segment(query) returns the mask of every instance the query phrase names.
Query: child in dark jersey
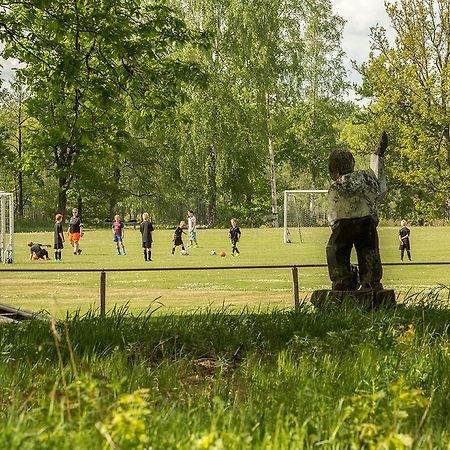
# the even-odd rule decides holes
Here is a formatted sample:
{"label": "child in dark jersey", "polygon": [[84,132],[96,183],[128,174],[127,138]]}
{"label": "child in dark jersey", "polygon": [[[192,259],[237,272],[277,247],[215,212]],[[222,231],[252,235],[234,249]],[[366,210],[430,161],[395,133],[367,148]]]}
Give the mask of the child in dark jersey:
{"label": "child in dark jersey", "polygon": [[179,225],[175,230],[173,236],[173,245],[171,253],[172,256],[174,256],[176,247],[180,245],[181,245],[182,251],[186,251],[185,250],[184,244],[182,238],[182,234],[186,234],[183,230],[185,223],[184,221],[180,221]]}
{"label": "child in dark jersey", "polygon": [[143,220],[140,225],[140,230],[142,237],[142,245],[144,253],[144,261],[152,261],[152,249],[151,251],[152,245],[152,232],[154,229],[148,213],[144,212],[142,216]]}
{"label": "child in dark jersey", "polygon": [[399,249],[401,252],[401,261],[403,261],[404,255],[405,250],[406,250],[409,261],[411,261],[410,244],[410,230],[407,226],[407,221],[403,219],[401,223],[402,228],[399,231],[399,240],[400,242]]}
{"label": "child in dark jersey", "polygon": [[231,226],[228,235],[229,239],[230,238],[232,246],[232,256],[238,256],[241,254],[240,253],[237,247],[237,242],[239,241],[241,234],[240,228],[237,226],[237,222],[236,218],[232,218],[230,222],[231,222]]}
{"label": "child in dark jersey", "polygon": [[68,233],[69,241],[72,247],[73,247],[73,251],[74,255],[80,255],[82,250],[80,249],[79,244],[80,239],[84,236],[83,229],[83,223],[81,219],[78,215],[78,209],[73,207],[72,212],[72,216],[69,221],[69,226]]}
{"label": "child in dark jersey", "polygon": [[63,228],[62,224],[63,216],[62,214],[56,214],[55,218],[54,233],[54,248],[55,260],[57,261],[61,261],[61,255],[63,247],[64,237]]}
{"label": "child in dark jersey", "polygon": [[30,259],[35,260],[50,260],[47,249],[41,247],[51,247],[51,245],[46,245],[38,243],[34,243],[31,241],[27,244],[30,248]]}

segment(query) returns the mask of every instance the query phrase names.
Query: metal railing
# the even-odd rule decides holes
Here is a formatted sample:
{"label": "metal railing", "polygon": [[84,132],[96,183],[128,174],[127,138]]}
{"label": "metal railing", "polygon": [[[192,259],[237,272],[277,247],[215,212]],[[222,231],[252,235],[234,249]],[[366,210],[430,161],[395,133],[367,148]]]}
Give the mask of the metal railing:
{"label": "metal railing", "polygon": [[[327,268],[327,264],[321,264],[296,264],[274,265],[256,265],[234,266],[220,266],[180,267],[157,267],[135,268],[111,268],[105,269],[77,268],[76,272],[100,273],[100,290],[99,295],[100,315],[106,314],[106,276],[107,272],[140,272],[163,271],[199,271],[230,270],[242,270],[255,269],[259,270],[268,269],[291,269],[294,308],[300,305],[298,269],[309,268]],[[43,272],[48,273],[54,272],[61,273],[73,273],[75,269],[49,268],[29,268],[24,269],[4,268],[0,267],[0,273],[8,272],[23,273]],[[414,266],[450,265],[449,261],[436,261],[432,262],[410,262],[406,263],[398,262],[389,262],[381,264],[384,266]]]}

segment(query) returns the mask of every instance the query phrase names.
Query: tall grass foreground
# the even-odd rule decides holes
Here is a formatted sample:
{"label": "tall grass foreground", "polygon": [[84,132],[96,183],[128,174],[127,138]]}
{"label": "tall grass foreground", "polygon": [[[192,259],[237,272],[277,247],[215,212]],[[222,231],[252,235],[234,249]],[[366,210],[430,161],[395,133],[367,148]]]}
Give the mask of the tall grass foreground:
{"label": "tall grass foreground", "polygon": [[93,310],[83,315],[76,313],[59,322],[32,321],[2,325],[0,331],[0,448],[43,449],[103,449],[220,449],[361,448],[447,448],[450,441],[450,374],[449,335],[450,309],[448,304],[431,302],[433,293],[392,309],[369,312],[353,307],[318,312],[305,303],[298,310],[268,309],[234,311],[202,309],[193,314],[154,315],[156,307],[134,317],[126,308],[114,309],[101,318]]}

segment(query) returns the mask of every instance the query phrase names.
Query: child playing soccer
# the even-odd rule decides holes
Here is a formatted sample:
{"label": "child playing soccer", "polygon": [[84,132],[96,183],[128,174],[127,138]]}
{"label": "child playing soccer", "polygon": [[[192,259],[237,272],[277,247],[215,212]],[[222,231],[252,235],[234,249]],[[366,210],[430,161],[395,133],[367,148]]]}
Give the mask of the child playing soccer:
{"label": "child playing soccer", "polygon": [[69,225],[68,233],[69,241],[72,247],[73,247],[73,251],[74,255],[80,255],[82,250],[80,249],[79,244],[80,239],[82,238],[84,234],[83,229],[84,227],[81,219],[78,215],[78,209],[73,207],[72,212],[72,217],[70,218]]}
{"label": "child playing soccer", "polygon": [[194,248],[198,248],[199,247],[197,242],[196,235],[196,218],[194,214],[193,210],[189,210],[187,214],[188,216],[188,227],[189,239],[190,243],[189,243],[188,247]]}
{"label": "child playing soccer", "polygon": [[63,247],[64,237],[63,228],[62,224],[63,216],[62,214],[56,214],[55,218],[54,233],[54,242],[55,260],[57,261],[61,261],[61,255]]}
{"label": "child playing soccer", "polygon": [[228,235],[229,239],[230,238],[232,246],[232,256],[238,256],[241,254],[240,253],[237,247],[237,242],[239,241],[241,234],[240,228],[237,226],[237,222],[236,218],[232,218],[230,222],[231,222],[231,226]]}
{"label": "child playing soccer", "polygon": [[37,243],[33,243],[31,240],[28,244],[30,248],[30,259],[35,260],[50,260],[47,250],[41,247],[51,247],[51,245],[46,245]]}
{"label": "child playing soccer", "polygon": [[144,212],[142,216],[143,220],[140,225],[140,230],[142,237],[142,246],[144,250],[144,261],[152,261],[151,257],[152,237],[153,226],[148,213]]}
{"label": "child playing soccer", "polygon": [[[113,240],[116,244],[117,248],[117,255],[122,255],[120,254],[126,255],[126,253],[123,242],[124,234],[124,224],[122,220],[121,221],[121,216],[117,214],[116,216],[115,214],[113,225],[112,223]],[[122,249],[122,254],[121,252]]]}
{"label": "child playing soccer", "polygon": [[183,230],[185,223],[184,221],[180,221],[179,225],[175,230],[173,236],[173,247],[171,253],[172,256],[174,256],[176,247],[180,245],[181,245],[182,250],[185,251],[185,249],[184,244],[182,238],[182,234],[186,234]]}
{"label": "child playing soccer", "polygon": [[410,244],[410,230],[407,226],[407,221],[402,219],[401,224],[402,228],[399,231],[399,238],[400,244],[399,249],[401,252],[401,261],[403,261],[404,255],[405,250],[406,250],[409,261],[411,261]]}

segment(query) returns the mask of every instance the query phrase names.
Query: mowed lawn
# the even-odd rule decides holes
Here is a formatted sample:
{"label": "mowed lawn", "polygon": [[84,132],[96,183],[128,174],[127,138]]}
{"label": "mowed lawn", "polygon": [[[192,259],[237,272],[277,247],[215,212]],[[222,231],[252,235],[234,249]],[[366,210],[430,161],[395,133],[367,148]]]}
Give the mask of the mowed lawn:
{"label": "mowed lawn", "polygon": [[[61,263],[53,260],[53,249],[48,249],[52,260],[48,262],[30,261],[27,241],[53,244],[53,233],[19,233],[15,234],[16,250],[16,264],[0,266],[0,302],[32,310],[45,309],[60,316],[69,311],[99,307],[99,273],[82,272],[78,269],[137,269],[133,271],[107,273],[107,308],[128,303],[132,310],[160,306],[160,311],[193,310],[200,307],[228,305],[257,307],[263,305],[291,306],[293,302],[291,268],[274,269],[159,271],[143,271],[138,269],[150,268],[201,267],[230,267],[254,265],[281,265],[326,264],[325,249],[330,232],[328,228],[303,229],[303,243],[283,244],[283,229],[243,229],[240,244],[241,256],[237,258],[230,257],[230,246],[226,229],[198,230],[199,248],[189,250],[189,256],[181,256],[178,248],[175,257],[170,256],[172,230],[158,230],[154,231],[153,262],[143,261],[139,230],[127,227],[125,233],[126,256],[117,256],[110,229],[96,230],[87,229],[81,243],[82,255],[74,256],[67,242]],[[405,262],[402,266],[385,266],[383,282],[386,287],[396,289],[400,298],[406,293],[427,291],[439,285],[450,285],[450,266],[414,266]],[[411,237],[413,262],[450,261],[450,227],[413,227]],[[314,289],[327,288],[330,284],[326,267],[320,268],[298,268],[301,297],[306,298]],[[398,228],[379,228],[382,262],[399,262]],[[47,269],[70,269],[71,273],[57,272],[46,273],[8,272],[12,269]],[[210,256],[211,250],[228,252],[226,257]],[[299,239],[295,229],[292,237]]]}

